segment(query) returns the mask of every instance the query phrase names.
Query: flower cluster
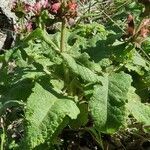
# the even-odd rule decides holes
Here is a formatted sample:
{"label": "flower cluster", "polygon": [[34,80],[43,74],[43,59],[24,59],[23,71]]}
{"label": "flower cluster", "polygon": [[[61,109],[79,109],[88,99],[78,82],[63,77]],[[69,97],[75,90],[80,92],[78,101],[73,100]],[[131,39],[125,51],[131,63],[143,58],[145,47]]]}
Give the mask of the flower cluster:
{"label": "flower cluster", "polygon": [[28,3],[22,2],[17,2],[17,0],[15,0],[12,5],[12,11],[15,12],[22,12],[24,14],[28,14],[26,13],[32,12],[36,15],[40,15],[40,14],[43,10],[47,9],[51,14],[59,16],[59,14],[62,18],[62,14],[64,16],[69,16],[69,14],[71,18],[75,16],[76,16],[77,10],[76,12],[77,8],[77,2],[76,4],[75,0],[68,0],[65,5],[65,3],[62,3],[58,0],[49,0],[51,1],[45,0],[41,0],[32,5]]}
{"label": "flower cluster", "polygon": [[134,18],[130,13],[127,18],[128,27],[127,30],[127,35],[128,37],[133,36],[135,40],[137,37],[143,38],[141,39],[146,38],[149,36],[150,32],[150,19],[143,19],[140,24],[137,28],[135,28],[134,19]]}
{"label": "flower cluster", "polygon": [[24,25],[24,27],[21,27],[21,25],[17,24],[14,25],[14,31],[17,33],[27,32],[31,32],[33,28],[32,24],[33,26],[33,23],[29,21],[30,22],[26,22]]}
{"label": "flower cluster", "polygon": [[49,6],[48,0],[43,0],[36,2],[32,7],[32,11],[33,11],[35,15],[40,15],[41,11],[48,8]]}
{"label": "flower cluster", "polygon": [[41,11],[48,8],[49,6],[48,0],[43,0],[39,1],[32,5],[28,3],[22,2],[15,0],[12,5],[12,9],[11,10],[16,13],[17,12],[23,12],[21,13],[26,14],[32,12],[36,15],[40,15]]}
{"label": "flower cluster", "polygon": [[[24,22],[24,27],[23,31],[32,31],[33,18],[39,20],[41,20],[37,18],[40,18],[42,14],[43,11],[47,11],[47,13],[49,13],[54,16],[55,23],[57,19],[57,21],[61,21],[64,19],[69,21],[70,19],[74,19],[77,15],[77,4],[75,0],[68,0],[64,1],[56,0],[40,0],[33,4],[26,3],[24,2],[20,2],[20,0],[15,0],[12,5],[12,10],[18,17],[19,18],[26,18],[27,20],[25,24]],[[18,27],[17,28],[18,30]]]}
{"label": "flower cluster", "polygon": [[67,19],[76,17],[77,15],[77,2],[76,4],[75,0],[69,0],[65,3],[62,3],[58,1],[54,0],[55,1],[51,1],[50,6],[49,12],[59,18],[67,18]]}

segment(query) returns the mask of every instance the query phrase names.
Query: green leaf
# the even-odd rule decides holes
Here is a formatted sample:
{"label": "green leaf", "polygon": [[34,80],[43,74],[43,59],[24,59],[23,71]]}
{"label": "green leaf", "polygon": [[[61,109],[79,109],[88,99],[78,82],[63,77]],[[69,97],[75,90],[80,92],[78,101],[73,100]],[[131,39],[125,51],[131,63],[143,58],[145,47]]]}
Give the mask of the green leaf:
{"label": "green leaf", "polygon": [[79,55],[81,56],[77,57],[77,61],[78,61],[86,67],[88,67],[90,70],[101,73],[101,69],[102,70],[99,64],[94,62],[95,61],[90,61],[90,56],[86,53],[85,52],[81,54]]}
{"label": "green leaf", "polygon": [[124,66],[130,71],[134,71],[138,73],[139,75],[143,75],[144,74],[144,70],[148,70],[149,68],[149,67],[144,58],[134,49],[130,52],[130,55],[132,55],[130,59],[124,60],[127,61]]}
{"label": "green leaf", "polygon": [[143,42],[142,47],[146,53],[150,53],[150,37],[146,37],[148,38]]}
{"label": "green leaf", "polygon": [[82,66],[76,63],[76,62],[73,57],[72,57],[69,55],[65,53],[62,53],[62,55],[66,63],[72,72],[81,77],[84,81],[91,82],[101,82],[101,78],[102,80],[101,76],[99,76],[92,71],[88,68],[84,66]]}
{"label": "green leaf", "polygon": [[142,123],[146,125],[150,125],[150,105],[145,103],[142,103],[140,97],[135,93],[135,89],[132,87],[131,87],[129,92],[128,95],[128,104],[127,102],[126,106],[129,111],[137,121],[138,122]]}
{"label": "green leaf", "polygon": [[102,39],[106,38],[107,34],[108,36],[108,31],[106,31],[104,26],[98,23],[94,22],[91,24],[81,24],[77,25],[75,29],[74,28],[74,32],[76,35],[80,35],[82,37],[88,38],[90,39],[94,37],[98,34],[100,39]]}
{"label": "green leaf", "polygon": [[89,105],[94,121],[95,127],[101,131],[104,132],[108,133],[112,133],[116,131],[123,125],[125,125],[126,117],[126,111],[125,104],[127,101],[127,96],[128,90],[131,85],[131,78],[129,75],[122,72],[120,73],[114,73],[109,76],[107,75],[105,75],[102,81],[102,85],[96,84],[98,85],[94,85],[94,88],[92,97],[90,98]]}
{"label": "green leaf", "polygon": [[86,125],[88,121],[88,104],[86,103],[82,103],[78,105],[79,109],[80,109],[80,113],[77,118],[76,120],[72,120],[71,123],[71,127],[77,129],[81,127]]}
{"label": "green leaf", "polygon": [[145,83],[147,86],[148,87],[150,87],[150,69],[148,73],[147,71],[147,75],[146,73],[144,78],[145,79],[143,79]]}
{"label": "green leaf", "polygon": [[26,101],[28,97],[31,93],[31,89],[33,88],[34,84],[34,82],[33,81],[29,79],[24,79],[26,80],[19,81],[11,86],[10,86],[6,88],[4,93],[2,95],[0,99],[1,102],[6,103],[6,101],[11,100],[16,100],[20,101],[18,100]]}
{"label": "green leaf", "polygon": [[76,119],[80,111],[76,105],[72,100],[68,99],[59,99],[55,96],[52,94],[52,90],[51,92],[44,89],[40,84],[36,83],[35,86],[31,95],[28,99],[26,113],[26,118],[28,123],[26,128],[26,144],[24,144],[29,146],[26,148],[32,149],[37,146],[47,141],[48,139],[51,143],[53,137],[58,130],[60,130],[60,127],[63,122],[64,124],[64,120],[66,116],[68,116],[72,119]]}
{"label": "green leaf", "polygon": [[24,37],[23,42],[25,42],[25,43],[30,41],[31,40],[35,39],[33,38],[38,38],[45,41],[46,43],[50,45],[53,49],[58,50],[60,49],[54,44],[54,43],[51,39],[49,35],[45,32],[42,30],[38,28],[36,29],[25,38]]}

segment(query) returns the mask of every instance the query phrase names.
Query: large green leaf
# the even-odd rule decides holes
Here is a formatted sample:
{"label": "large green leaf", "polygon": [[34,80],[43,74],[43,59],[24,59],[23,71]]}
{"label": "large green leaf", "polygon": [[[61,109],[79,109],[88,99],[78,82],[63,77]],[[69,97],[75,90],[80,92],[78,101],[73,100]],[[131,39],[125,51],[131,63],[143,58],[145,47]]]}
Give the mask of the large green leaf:
{"label": "large green leaf", "polygon": [[135,93],[135,89],[132,87],[131,87],[129,92],[128,95],[128,103],[126,104],[127,108],[129,111],[137,121],[146,125],[150,125],[150,105],[148,104],[142,103],[140,97]]}
{"label": "large green leaf", "polygon": [[91,82],[101,82],[101,78],[102,80],[101,76],[99,76],[88,68],[84,66],[77,63],[76,62],[73,57],[72,58],[69,54],[63,53],[62,54],[62,55],[66,63],[72,72],[76,74],[77,76],[81,77],[84,81]]}
{"label": "large green leaf", "polygon": [[36,83],[33,92],[29,98],[28,99],[26,113],[26,118],[28,123],[26,129],[26,144],[24,144],[29,146],[25,148],[31,149],[43,143],[47,140],[52,140],[52,138],[58,130],[59,129],[60,131],[60,127],[63,122],[64,124],[64,120],[66,116],[68,116],[72,119],[76,119],[78,114],[79,114],[79,110],[75,103],[72,100],[68,99],[59,99],[55,96],[51,92],[44,89],[40,84]]}
{"label": "large green leaf", "polygon": [[127,101],[127,96],[128,90],[131,85],[131,78],[129,75],[122,72],[120,73],[114,73],[109,76],[108,75],[104,76],[103,80],[102,81],[102,85],[99,84],[95,85],[94,86],[93,94],[91,98],[90,97],[89,106],[94,120],[95,126],[96,128],[103,132],[112,133],[118,130],[120,126],[124,125],[125,123],[126,115],[126,111],[125,104]]}

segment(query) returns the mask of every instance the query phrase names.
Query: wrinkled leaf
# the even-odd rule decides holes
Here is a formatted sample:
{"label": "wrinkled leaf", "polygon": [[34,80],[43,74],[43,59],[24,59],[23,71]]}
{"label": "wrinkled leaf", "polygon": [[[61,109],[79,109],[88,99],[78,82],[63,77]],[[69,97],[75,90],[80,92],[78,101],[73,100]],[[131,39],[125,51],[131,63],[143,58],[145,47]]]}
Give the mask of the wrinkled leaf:
{"label": "wrinkled leaf", "polygon": [[103,132],[112,133],[116,131],[123,125],[125,125],[126,119],[126,110],[125,105],[127,101],[127,96],[128,90],[131,84],[131,78],[129,75],[122,72],[123,73],[116,73],[112,74],[109,76],[105,75],[102,81],[102,85],[96,84],[98,85],[94,85],[93,94],[91,98],[90,97],[89,105],[91,112],[92,115],[94,120],[95,126],[97,128],[101,131]]}
{"label": "wrinkled leaf", "polygon": [[73,73],[74,73],[79,76],[84,80],[88,82],[101,82],[101,76],[99,76],[92,71],[88,68],[82,65],[77,64],[75,60],[69,55],[65,53],[62,54],[62,55],[66,63]]}
{"label": "wrinkled leaf", "polygon": [[43,143],[47,140],[51,141],[53,136],[57,131],[63,122],[66,116],[68,116],[72,119],[76,119],[78,114],[79,114],[79,110],[75,103],[72,100],[68,99],[59,99],[55,96],[49,91],[45,90],[40,84],[36,83],[33,92],[29,98],[28,99],[26,111],[26,118],[27,122],[26,133],[26,143],[28,146],[28,148],[33,148]]}

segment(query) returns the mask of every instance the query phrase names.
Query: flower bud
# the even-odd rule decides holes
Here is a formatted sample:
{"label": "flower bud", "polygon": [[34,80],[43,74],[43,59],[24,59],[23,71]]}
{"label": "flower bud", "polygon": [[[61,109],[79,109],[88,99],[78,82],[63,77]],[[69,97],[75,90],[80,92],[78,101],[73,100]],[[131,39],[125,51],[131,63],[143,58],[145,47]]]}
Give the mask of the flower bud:
{"label": "flower bud", "polygon": [[32,30],[32,22],[27,22],[27,24],[25,25],[27,32],[31,32]]}
{"label": "flower bud", "polygon": [[33,9],[31,5],[27,3],[24,4],[24,9],[26,13],[28,13],[32,11]]}
{"label": "flower bud", "polygon": [[41,4],[43,8],[48,8],[49,5],[48,0],[41,0]]}
{"label": "flower bud", "polygon": [[42,9],[42,5],[41,2],[36,2],[33,7],[33,12],[36,14],[34,15],[39,15]]}
{"label": "flower bud", "polygon": [[53,13],[58,14],[56,13],[60,10],[61,6],[61,3],[57,2],[59,3],[55,3],[51,5],[50,11]]}
{"label": "flower bud", "polygon": [[69,11],[76,11],[77,7],[77,3],[73,1],[70,1],[68,4]]}
{"label": "flower bud", "polygon": [[11,11],[14,12],[15,12],[17,7],[17,1],[15,0],[12,2]]}
{"label": "flower bud", "polygon": [[143,27],[140,31],[141,36],[144,38],[148,37],[148,35],[150,31],[146,28]]}

